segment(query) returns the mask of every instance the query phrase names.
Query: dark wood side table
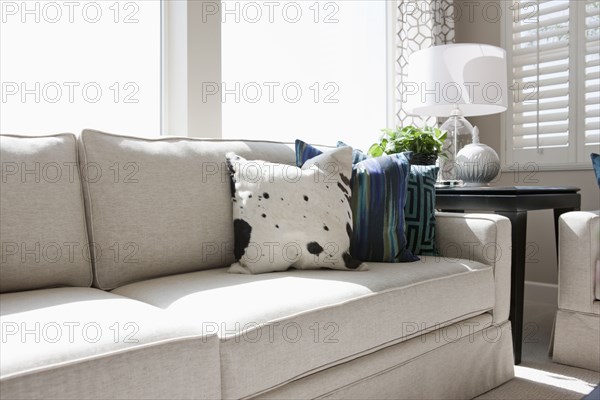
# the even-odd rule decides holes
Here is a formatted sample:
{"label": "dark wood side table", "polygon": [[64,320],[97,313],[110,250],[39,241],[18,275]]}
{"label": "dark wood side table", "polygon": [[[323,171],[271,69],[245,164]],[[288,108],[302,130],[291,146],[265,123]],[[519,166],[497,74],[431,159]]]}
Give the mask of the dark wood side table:
{"label": "dark wood side table", "polygon": [[463,212],[467,210],[484,210],[491,211],[509,218],[512,226],[511,283],[511,291],[510,318],[512,329],[515,364],[520,364],[521,358],[523,327],[523,308],[526,255],[526,242],[527,210],[554,209],[555,236],[558,250],[558,218],[564,212],[580,210],[580,199],[579,188],[572,187],[512,186],[508,187],[445,187],[436,189],[436,208],[444,211]]}

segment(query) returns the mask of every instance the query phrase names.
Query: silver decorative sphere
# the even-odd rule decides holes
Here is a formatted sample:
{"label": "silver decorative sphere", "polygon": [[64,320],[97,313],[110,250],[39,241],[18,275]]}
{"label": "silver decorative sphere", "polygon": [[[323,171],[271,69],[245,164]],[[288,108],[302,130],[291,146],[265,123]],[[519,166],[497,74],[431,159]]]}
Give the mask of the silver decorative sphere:
{"label": "silver decorative sphere", "polygon": [[500,171],[500,160],[496,152],[490,147],[481,143],[474,143],[464,146],[458,153],[456,158],[457,172],[458,178],[464,182],[466,186],[481,186],[486,185],[496,177]]}

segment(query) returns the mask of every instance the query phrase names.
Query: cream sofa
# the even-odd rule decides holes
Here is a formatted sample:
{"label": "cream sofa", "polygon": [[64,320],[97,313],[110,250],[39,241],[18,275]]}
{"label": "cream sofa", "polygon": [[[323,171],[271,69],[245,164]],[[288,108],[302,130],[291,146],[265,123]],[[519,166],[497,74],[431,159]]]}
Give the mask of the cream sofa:
{"label": "cream sofa", "polygon": [[559,220],[559,286],[558,309],[555,321],[553,352],[553,361],[593,370],[600,371],[600,221],[599,212],[578,211],[562,214]]}
{"label": "cream sofa", "polygon": [[167,138],[152,140],[85,131],[78,137],[68,134],[40,137],[2,136],[0,308],[2,331],[0,355],[0,398],[61,398],[128,399],[307,398],[472,398],[514,377],[509,313],[510,251],[510,224],[507,218],[494,215],[437,214],[437,238],[443,257],[422,257],[419,262],[399,264],[369,263],[370,271],[352,272],[328,270],[283,272],[252,276],[226,273],[233,258],[233,235],[230,184],[224,163],[226,151],[234,151],[246,158],[294,163],[294,152],[288,143]]}

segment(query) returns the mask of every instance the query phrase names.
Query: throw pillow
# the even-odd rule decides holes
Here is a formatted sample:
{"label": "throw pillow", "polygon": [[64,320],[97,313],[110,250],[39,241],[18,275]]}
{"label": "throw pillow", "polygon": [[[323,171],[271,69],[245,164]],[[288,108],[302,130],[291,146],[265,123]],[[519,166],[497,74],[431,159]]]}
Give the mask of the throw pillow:
{"label": "throw pillow", "polygon": [[[435,185],[439,168],[435,166],[429,166],[411,165],[408,182],[408,190],[406,204],[404,209],[405,213],[405,229],[408,249],[415,255],[440,255],[435,247]],[[353,149],[353,163],[359,162],[369,157],[357,149]],[[337,146],[339,147],[348,146],[344,142],[338,141]],[[405,155],[413,153],[406,152]]]}
{"label": "throw pillow", "polygon": [[[406,197],[409,167],[409,160],[405,154],[396,154],[392,155],[365,159],[353,165],[350,187],[354,189],[351,203],[354,225],[350,249],[353,256],[365,261],[390,262],[407,262],[419,260],[408,250],[404,229],[404,208]],[[296,150],[298,166],[313,160],[304,158],[308,154],[321,154],[320,150],[300,140],[296,140]],[[350,149],[348,146],[339,148]]]}
{"label": "throw pillow", "polygon": [[[369,156],[363,153],[361,150],[353,148],[352,153],[352,163],[355,164],[368,158],[369,158]],[[337,141],[337,147],[344,147],[348,146],[347,144],[341,141]],[[405,152],[404,154],[406,155],[410,153],[412,156],[412,152]]]}
{"label": "throw pillow", "polygon": [[591,158],[595,174],[599,188],[600,188],[600,154],[592,153],[591,154]]}
{"label": "throw pillow", "polygon": [[234,253],[237,262],[231,265],[229,273],[261,273],[286,270],[291,267],[302,269],[326,268],[344,270],[365,270],[366,265],[352,257],[349,250],[353,223],[350,209],[351,193],[349,177],[352,170],[350,149],[337,149],[313,158],[301,168],[258,160],[250,161],[232,153],[226,155],[228,168],[232,177],[233,214],[235,238]]}
{"label": "throw pillow", "polygon": [[421,255],[439,255],[435,246],[435,231],[436,227],[435,214],[435,183],[437,179],[439,167],[435,166],[412,165],[409,176],[407,200],[405,207],[405,218],[406,232],[408,247],[414,254]]}

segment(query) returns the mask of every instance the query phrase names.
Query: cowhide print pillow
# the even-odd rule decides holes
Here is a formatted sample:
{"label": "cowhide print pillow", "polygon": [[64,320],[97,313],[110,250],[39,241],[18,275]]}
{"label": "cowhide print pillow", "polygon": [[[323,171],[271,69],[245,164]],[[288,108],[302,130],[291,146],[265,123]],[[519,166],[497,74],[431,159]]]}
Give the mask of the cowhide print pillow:
{"label": "cowhide print pillow", "polygon": [[299,269],[310,269],[325,268],[343,270],[365,270],[367,266],[351,256],[349,250],[353,223],[350,205],[351,199],[350,178],[352,170],[351,157],[351,148],[343,148],[330,151],[312,159],[301,168],[294,166],[258,160],[247,160],[233,153],[226,154],[228,168],[232,177],[233,217],[235,236],[234,254],[237,261],[231,265],[229,272],[252,274],[286,270],[291,267]]}

